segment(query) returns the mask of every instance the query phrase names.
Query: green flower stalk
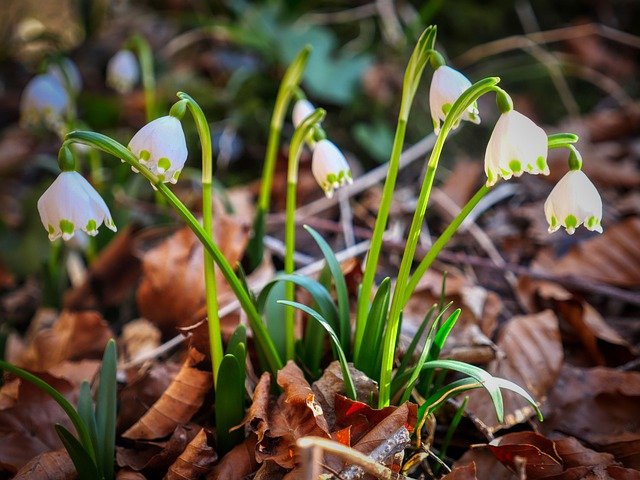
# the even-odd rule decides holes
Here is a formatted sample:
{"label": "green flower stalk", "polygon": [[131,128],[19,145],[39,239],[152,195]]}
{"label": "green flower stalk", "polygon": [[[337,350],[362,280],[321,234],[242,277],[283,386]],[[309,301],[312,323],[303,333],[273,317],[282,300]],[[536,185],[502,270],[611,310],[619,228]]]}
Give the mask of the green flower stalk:
{"label": "green flower stalk", "polygon": [[148,41],[139,35],[135,35],[128,40],[125,46],[133,50],[137,53],[141,71],[143,89],[144,91],[146,119],[147,123],[157,117],[157,112],[156,85],[153,54]]}
{"label": "green flower stalk", "polygon": [[[302,122],[296,129],[290,144],[288,165],[286,199],[285,238],[285,250],[284,263],[285,273],[290,274],[295,270],[294,256],[295,248],[295,223],[296,193],[298,177],[299,160],[307,137],[313,132],[317,124],[323,120],[326,114],[325,110],[319,108],[306,118]],[[285,310],[285,326],[286,338],[285,345],[286,359],[293,359],[295,342],[295,311],[290,308]],[[285,300],[292,302],[295,298],[295,285],[288,281],[285,285]]]}
{"label": "green flower stalk", "polygon": [[305,46],[299,53],[287,69],[280,85],[271,119],[269,134],[262,176],[259,198],[250,241],[247,250],[248,262],[248,270],[251,271],[257,267],[262,260],[264,249],[263,242],[265,227],[266,216],[269,210],[273,179],[280,138],[283,124],[290,102],[301,81],[311,50],[311,46]]}

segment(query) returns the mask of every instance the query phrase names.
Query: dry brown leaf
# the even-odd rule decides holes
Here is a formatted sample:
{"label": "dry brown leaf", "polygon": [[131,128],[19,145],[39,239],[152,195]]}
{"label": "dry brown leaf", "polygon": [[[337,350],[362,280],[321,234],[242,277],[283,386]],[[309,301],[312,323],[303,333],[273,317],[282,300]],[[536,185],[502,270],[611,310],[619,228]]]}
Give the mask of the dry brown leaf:
{"label": "dry brown leaf", "polygon": [[160,345],[161,337],[161,333],[158,328],[146,319],[141,318],[129,322],[123,327],[120,342],[126,361],[132,361],[141,356],[154,350]]}
{"label": "dry brown leaf", "polygon": [[612,453],[625,467],[640,469],[640,430],[639,426],[640,412],[640,372],[624,372],[602,367],[586,369],[565,365],[555,387],[549,395],[545,421],[539,425],[543,433],[559,432],[565,435],[570,435],[600,450]]}
{"label": "dry brown leaf", "polygon": [[[164,331],[174,332],[175,327],[190,325],[197,311],[205,305],[205,297],[203,263],[203,247],[189,228],[183,227],[161,243],[144,254],[142,261],[143,276],[136,297],[139,310],[142,316],[153,322]],[[236,265],[241,258],[248,241],[248,229],[242,224],[227,215],[217,214],[215,218],[214,232],[215,242],[231,265]],[[218,284],[218,296],[219,304],[224,305],[232,294],[219,269],[216,269]]]}
{"label": "dry brown leaf", "polygon": [[164,393],[136,423],[121,436],[131,439],[144,439],[149,440],[161,438],[167,436],[179,425],[188,422],[201,406],[206,395],[212,387],[212,373],[199,370],[194,366],[203,361],[206,357],[194,349],[190,349],[187,357],[181,369]]}
{"label": "dry brown leaf", "polygon": [[607,283],[623,287],[640,287],[640,244],[637,240],[640,236],[640,217],[633,217],[612,226],[605,225],[604,233],[576,245],[565,255],[558,259],[550,259],[548,253],[542,252],[537,259],[537,263],[550,272],[559,275],[570,275],[578,277],[587,277],[598,282]]}
{"label": "dry brown leaf", "polygon": [[[65,413],[53,399],[41,390],[28,382],[16,379],[19,384],[18,399],[12,407],[0,410],[0,471],[16,472],[32,459],[39,454],[62,448],[62,445],[54,429],[54,424],[59,423],[69,430],[74,431],[72,424]],[[74,404],[77,399],[77,392],[73,385],[66,380],[55,377],[47,373],[37,373],[39,377],[51,385]],[[8,386],[4,385],[0,392]]]}
{"label": "dry brown leaf", "polygon": [[214,449],[209,445],[207,432],[202,428],[176,460],[170,467],[165,477],[165,480],[194,480],[200,478],[209,471],[217,459],[217,455]]}
{"label": "dry brown leaf", "polygon": [[500,462],[495,457],[488,449],[483,446],[473,446],[467,450],[459,460],[455,462],[454,469],[458,467],[466,466],[473,463],[476,469],[476,475],[479,480],[517,480],[518,478]]}
{"label": "dry brown leaf", "polygon": [[613,455],[608,453],[597,452],[588,448],[583,445],[576,439],[572,437],[565,437],[560,439],[554,440],[555,449],[559,456],[562,460],[565,468],[569,468],[581,466],[604,465],[606,466],[615,464],[615,459]]}
{"label": "dry brown leaf", "polygon": [[372,427],[364,436],[353,445],[353,448],[367,455],[393,435],[398,429],[404,426],[411,432],[414,430],[417,419],[417,405],[410,402],[405,402]]}
{"label": "dry brown leaf", "polygon": [[526,478],[537,479],[561,474],[564,469],[562,460],[558,454],[554,442],[534,432],[517,432],[505,435],[494,440],[488,444],[488,448],[497,459],[515,473],[525,472]]}
{"label": "dry brown leaf", "polygon": [[65,308],[72,310],[101,309],[107,307],[118,306],[131,297],[131,293],[140,276],[140,262],[134,254],[134,238],[139,227],[133,226],[127,226],[119,232],[100,253],[88,270],[86,279],[83,284],[67,292],[64,299]]}
{"label": "dry brown leaf", "polygon": [[77,474],[73,463],[65,449],[42,453],[35,457],[19,470],[13,478],[13,480],[72,480],[76,478]]}
{"label": "dry brown leaf", "polygon": [[301,437],[313,435],[330,438],[328,427],[322,408],[316,400],[313,392],[299,367],[290,360],[285,367],[278,372],[277,381],[283,391],[271,413],[271,422],[264,438],[257,446],[256,459],[260,462],[271,460],[285,468],[293,468],[296,442]]}
{"label": "dry brown leaf", "polygon": [[478,480],[476,474],[476,467],[474,462],[469,463],[469,464],[461,466],[454,466],[451,472],[444,476],[441,480]]}
{"label": "dry brown leaf", "polygon": [[471,198],[477,189],[480,182],[480,175],[483,171],[481,162],[475,161],[457,161],[452,171],[447,177],[442,187],[442,192],[460,207],[464,206]]}
{"label": "dry brown leaf", "polygon": [[[322,408],[330,431],[334,430],[336,418],[334,404],[337,395],[343,395],[346,393],[341,367],[339,361],[333,361],[324,371],[320,379],[313,383],[311,387],[315,394],[318,402]],[[371,399],[376,399],[378,391],[376,383],[349,363],[349,369],[355,386],[357,398],[360,402],[367,402]]]}
{"label": "dry brown leaf", "polygon": [[66,360],[77,360],[89,358],[100,359],[108,340],[112,338],[113,334],[105,321],[99,313],[94,311],[74,312],[64,310],[51,328],[46,328],[36,333],[29,343],[21,358],[16,360],[16,364],[24,368],[40,371],[45,371],[59,363]]}
{"label": "dry brown leaf", "polygon": [[256,436],[252,435],[242,443],[235,447],[223,457],[219,464],[215,466],[211,473],[207,475],[206,480],[241,480],[258,469],[259,465],[256,460],[255,455],[255,450],[257,446]]}
{"label": "dry brown leaf", "polygon": [[123,468],[118,471],[116,475],[116,480],[146,480],[146,477],[141,473],[127,468]]}
{"label": "dry brown leaf", "polygon": [[258,443],[262,440],[269,427],[269,408],[270,398],[271,376],[268,372],[264,372],[254,390],[252,403],[248,411],[243,424],[247,424],[250,431],[256,434]]}
{"label": "dry brown leaf", "polygon": [[[515,317],[504,326],[498,337],[497,346],[504,354],[504,358],[499,358],[490,363],[487,369],[492,375],[510,380],[524,388],[539,402],[543,402],[549,390],[553,387],[560,372],[563,360],[563,353],[557,317],[552,312],[547,310],[538,314]],[[484,391],[477,390],[469,393],[468,411],[474,414],[485,426],[489,433],[525,421],[535,413],[533,409],[521,396],[509,391],[503,391],[505,414],[504,423],[498,424],[493,406]]]}

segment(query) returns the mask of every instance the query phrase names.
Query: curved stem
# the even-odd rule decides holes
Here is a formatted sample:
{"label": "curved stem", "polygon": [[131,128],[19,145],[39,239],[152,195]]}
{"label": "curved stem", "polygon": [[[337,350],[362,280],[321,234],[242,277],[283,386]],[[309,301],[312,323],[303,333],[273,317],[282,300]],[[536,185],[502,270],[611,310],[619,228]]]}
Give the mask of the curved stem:
{"label": "curved stem", "polygon": [[407,240],[393,294],[387,325],[383,339],[383,348],[380,384],[379,407],[389,406],[390,398],[391,377],[395,347],[400,315],[404,304],[404,291],[414,257],[435,174],[444,144],[449,133],[457,123],[463,112],[481,96],[486,93],[493,90],[500,79],[494,77],[489,77],[478,82],[470,87],[458,98],[447,115],[430,156],[427,166],[427,171],[420,192]]}
{"label": "curved stem", "polygon": [[400,158],[403,148],[407,123],[412,103],[424,69],[434,47],[436,34],[436,27],[428,27],[421,36],[412,54],[405,71],[401,103],[388,171],[371,240],[371,245],[363,269],[363,277],[358,298],[354,342],[354,358],[357,358],[364,333],[370,299],[374,283],[384,232],[386,228],[394,190],[400,164]]}
{"label": "curved stem", "polygon": [[145,101],[145,105],[146,121],[149,122],[154,119],[157,113],[156,98],[156,84],[155,79],[153,54],[149,44],[146,39],[139,35],[133,35],[128,42],[132,48],[136,51],[140,65]]}
{"label": "curved stem", "polygon": [[[212,184],[213,176],[213,168],[211,136],[209,126],[203,111],[196,101],[186,93],[180,92],[176,95],[187,102],[187,106],[195,121],[202,149],[202,204],[203,226],[205,233],[212,242],[214,241],[213,228]],[[205,251],[204,268],[209,339],[214,381],[214,388],[217,384],[218,372],[224,355],[218,310],[217,293],[214,261],[210,253]]]}
{"label": "curved stem", "polygon": [[207,234],[202,226],[188,209],[162,181],[140,162],[132,152],[121,144],[106,136],[95,132],[75,131],[68,134],[63,145],[71,143],[81,143],[101,150],[125,161],[137,170],[165,197],[167,201],[178,213],[200,241],[216,263],[236,296],[246,314],[255,337],[256,343],[264,355],[272,374],[282,368],[283,364],[260,316],[249,294],[220,250]]}
{"label": "curved stem", "polygon": [[[285,273],[290,274],[295,270],[294,256],[295,250],[295,221],[296,195],[299,161],[304,145],[304,140],[313,130],[316,124],[322,121],[326,113],[324,109],[318,109],[307,117],[296,129],[292,138],[289,151],[286,197],[285,238],[285,248],[284,263]],[[294,359],[295,335],[295,310],[290,308],[285,310],[285,350],[287,359]],[[291,282],[285,282],[285,301],[295,301],[295,285]]]}

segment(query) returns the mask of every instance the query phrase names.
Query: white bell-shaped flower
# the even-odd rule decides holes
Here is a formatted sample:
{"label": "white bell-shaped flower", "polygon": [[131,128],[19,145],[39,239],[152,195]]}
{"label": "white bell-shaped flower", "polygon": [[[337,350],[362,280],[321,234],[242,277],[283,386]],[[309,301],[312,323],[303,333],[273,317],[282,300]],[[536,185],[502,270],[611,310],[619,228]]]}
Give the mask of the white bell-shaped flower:
{"label": "white bell-shaped flower", "polygon": [[106,73],[106,84],[121,94],[126,94],[131,92],[139,81],[140,73],[140,68],[135,54],[129,50],[121,50],[112,57],[108,63]]}
{"label": "white bell-shaped flower", "polygon": [[299,99],[295,104],[292,113],[292,119],[294,127],[296,128],[302,123],[305,118],[315,112],[315,108],[308,100],[304,99]]}
{"label": "white bell-shaped flower", "polygon": [[116,228],[107,205],[98,193],[82,175],[74,171],[63,171],[43,194],[38,201],[37,206],[41,220],[49,235],[51,241],[61,237],[65,240],[72,238],[76,230],[82,230],[88,234],[93,236],[98,233],[98,227],[103,223],[110,229],[116,232]]}
{"label": "white bell-shaped flower", "polygon": [[128,147],[150,171],[159,177],[165,182],[176,183],[180,173],[187,159],[188,154],[185,136],[180,121],[175,117],[168,115],[152,121],[140,129],[130,141]]}
{"label": "white bell-shaped flower", "polygon": [[20,100],[21,122],[22,126],[38,126],[43,125],[54,130],[58,131],[70,107],[70,99],[68,93],[56,77],[50,74],[43,74],[35,77],[28,83],[23,92]]}
{"label": "white bell-shaped flower", "polygon": [[312,172],[316,180],[323,190],[329,199],[333,196],[334,189],[338,188],[344,185],[353,183],[351,171],[349,166],[342,152],[329,140],[323,139],[316,143],[313,151],[312,162]]}
{"label": "white bell-shaped flower", "polygon": [[62,58],[58,63],[54,63],[49,66],[47,73],[55,77],[63,87],[65,86],[70,89],[74,94],[78,94],[82,88],[82,80],[81,75],[75,63],[70,58]]}
{"label": "white bell-shaped flower", "polygon": [[601,221],[602,217],[602,200],[596,188],[582,170],[569,170],[556,185],[551,192],[544,205],[545,216],[549,224],[549,232],[554,232],[563,226],[569,234],[573,234],[578,226],[583,224],[589,230],[602,233]]}
{"label": "white bell-shaped flower", "polygon": [[501,177],[507,180],[514,176],[519,177],[524,173],[549,175],[549,169],[547,163],[548,141],[546,133],[530,119],[515,110],[511,110],[500,115],[487,145],[485,156],[485,172],[487,176],[487,186],[493,186]]}
{"label": "white bell-shaped flower", "polygon": [[[429,99],[431,114],[434,126],[435,133],[438,134],[440,130],[441,124],[445,119],[447,114],[457,99],[471,86],[471,82],[462,74],[456,70],[443,64],[435,70],[430,87]],[[476,101],[466,109],[461,118],[476,124],[481,123]],[[459,122],[456,122],[452,128],[458,127]]]}

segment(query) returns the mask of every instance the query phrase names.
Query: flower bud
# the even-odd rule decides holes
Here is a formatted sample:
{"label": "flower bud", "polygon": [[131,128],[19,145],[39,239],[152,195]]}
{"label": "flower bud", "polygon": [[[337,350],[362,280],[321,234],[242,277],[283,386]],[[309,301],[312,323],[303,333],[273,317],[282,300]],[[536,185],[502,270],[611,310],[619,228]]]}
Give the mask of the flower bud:
{"label": "flower bud", "polygon": [[180,121],[169,114],[152,121],[140,129],[130,141],[128,147],[150,171],[159,177],[165,182],[176,183],[179,175],[186,161],[188,155],[185,136]]}
{"label": "flower bud", "polygon": [[21,124],[27,127],[36,127],[42,125],[52,130],[58,131],[70,107],[70,99],[68,93],[58,80],[52,74],[43,74],[35,77],[28,83],[23,92],[20,100]]}
{"label": "flower bud", "polygon": [[293,109],[292,114],[292,119],[294,127],[297,128],[301,124],[303,120],[314,112],[315,108],[309,101],[305,99],[301,99],[296,102]]}
{"label": "flower bud", "polygon": [[333,196],[334,189],[344,185],[353,183],[351,171],[349,166],[344,156],[338,148],[329,140],[323,139],[316,143],[313,153],[312,160],[312,172],[316,180],[323,190],[328,198]]}
{"label": "flower bud", "polygon": [[551,192],[544,205],[544,211],[549,227],[549,232],[553,232],[563,226],[569,234],[573,234],[576,228],[582,224],[589,230],[602,233],[601,221],[602,217],[602,200],[596,188],[582,170],[570,170],[556,185]]}
{"label": "flower bud", "polygon": [[117,231],[107,205],[98,193],[81,174],[75,171],[63,171],[43,194],[37,202],[37,206],[41,220],[49,235],[51,241],[61,237],[65,240],[72,238],[76,230],[82,230],[88,234],[93,236],[98,233],[98,228],[103,222],[110,230]]}
{"label": "flower bud", "polygon": [[487,176],[487,186],[493,186],[500,177],[507,180],[514,176],[518,177],[524,173],[549,175],[549,169],[547,163],[548,141],[546,133],[531,120],[515,110],[511,110],[506,113],[502,113],[495,126],[486,148],[485,159],[485,172]]}
{"label": "flower bud", "polygon": [[140,72],[138,61],[134,53],[129,50],[120,50],[108,62],[106,74],[106,84],[121,94],[126,94],[131,92],[135,87],[139,80]]}
{"label": "flower bud", "polygon": [[[435,134],[439,133],[441,125],[449,111],[457,99],[471,86],[471,82],[462,74],[453,68],[444,65],[437,68],[434,72],[430,88],[429,99],[431,114],[434,126]],[[462,120],[466,120],[476,124],[480,124],[480,117],[476,102],[475,102],[467,108],[461,117]],[[452,127],[457,128],[459,120]]]}

